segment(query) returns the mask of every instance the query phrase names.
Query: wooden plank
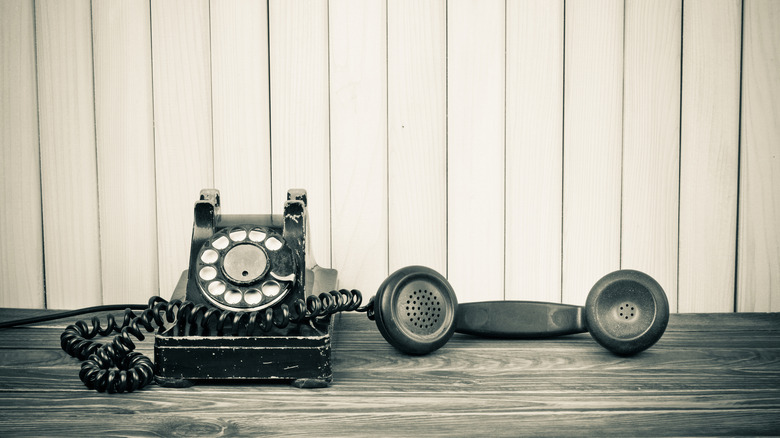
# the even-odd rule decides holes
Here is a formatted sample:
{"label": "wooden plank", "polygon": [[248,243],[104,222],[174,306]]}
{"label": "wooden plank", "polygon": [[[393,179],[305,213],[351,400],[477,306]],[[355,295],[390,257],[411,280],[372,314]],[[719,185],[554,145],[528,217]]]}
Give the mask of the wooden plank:
{"label": "wooden plank", "polygon": [[621,248],[621,268],[641,270],[657,280],[666,293],[672,313],[677,310],[677,272],[678,226],[680,103],[680,84],[682,0],[647,1],[631,0],[625,6],[623,145]]}
{"label": "wooden plank", "polygon": [[[377,351],[376,344],[358,346],[371,349],[373,354],[368,361],[364,350],[338,348],[332,390],[328,390],[329,396],[351,393],[356,396],[370,386],[375,394],[395,393],[398,398],[403,398],[404,394],[437,393],[439,397],[450,397],[468,390],[470,395],[492,394],[497,397],[518,399],[533,394],[540,398],[557,394],[561,398],[579,396],[582,401],[606,393],[615,399],[643,388],[641,399],[690,397],[717,403],[741,398],[746,404],[759,405],[769,399],[778,398],[777,374],[756,372],[772,366],[779,350],[771,350],[766,359],[755,360],[763,356],[747,348],[725,360],[718,354],[696,354],[685,373],[668,369],[639,370],[612,363],[600,363],[603,367],[618,368],[619,378],[609,369],[599,370],[592,362],[574,361],[561,371],[552,365],[557,358],[569,356],[564,349],[550,350],[548,342],[542,348],[532,349],[495,348],[484,350],[466,348],[452,351],[436,359],[449,365],[445,375],[422,371],[435,377],[427,379],[421,376],[410,378],[407,370],[410,358],[402,359],[391,351]],[[83,398],[98,395],[85,390],[78,377],[79,362],[61,351],[23,350],[2,360],[16,365],[3,365],[3,379],[0,383],[0,394],[15,392],[25,399],[32,399],[57,387],[58,392]],[[254,393],[277,394],[285,389],[278,385],[271,387],[253,383],[226,386],[247,396]],[[150,397],[188,398],[192,393],[151,386],[143,391]],[[510,354],[541,357],[540,366],[533,368],[514,365]],[[220,388],[213,387],[193,388],[201,398],[205,393],[220,394]],[[478,371],[468,371],[476,361],[487,361],[490,365]],[[0,406],[6,409],[15,401],[0,396]],[[424,358],[416,363],[431,368],[435,364]],[[574,349],[579,356],[589,355],[586,347]],[[672,356],[674,351],[653,359],[659,361]],[[576,366],[584,367],[578,377],[573,376]],[[139,350],[146,355],[153,355],[153,350]],[[700,366],[706,362],[716,365],[710,367]],[[724,371],[730,365],[738,369]],[[472,388],[478,379],[479,389]],[[739,366],[749,360],[747,368]],[[490,361],[490,354],[498,357]],[[573,347],[566,345],[570,353]]]}
{"label": "wooden plank", "polygon": [[504,230],[505,198],[504,194],[505,108],[505,5],[503,1],[482,2],[467,0],[450,1],[447,6],[448,154],[447,160],[448,172],[448,277],[461,302],[504,298]]}
{"label": "wooden plank", "polygon": [[38,102],[36,82],[35,21],[34,5],[32,0],[0,1],[0,109],[0,206],[0,233],[3,237],[0,253],[0,306],[44,308],[43,271],[43,254],[40,168],[38,126]]}
{"label": "wooden plank", "polygon": [[313,243],[306,251],[312,254],[321,266],[331,266],[331,223],[329,130],[328,37],[328,5],[326,0],[315,0],[310,2],[271,0],[269,5],[270,77],[271,109],[272,174],[272,205],[274,213],[281,213],[288,188],[305,188],[308,192],[308,206],[310,230]]}
{"label": "wooden plank", "polygon": [[[588,408],[581,411],[596,411],[600,406],[602,412],[637,412],[680,411],[693,412],[727,410],[739,405],[744,410],[760,410],[774,407],[780,400],[780,391],[773,387],[763,394],[755,389],[698,391],[685,390],[677,391],[643,387],[641,392],[627,384],[644,384],[646,379],[637,379],[621,374],[621,380],[612,378],[616,389],[590,393],[586,400],[576,398],[588,391],[572,389],[572,381],[563,391],[552,391],[545,386],[544,392],[526,389],[534,386],[532,380],[521,376],[517,380],[526,382],[526,388],[513,387],[509,391],[491,386],[483,390],[446,387],[446,378],[433,378],[428,382],[389,376],[392,386],[377,381],[377,388],[370,392],[365,389],[370,380],[358,375],[359,370],[344,373],[349,379],[347,388],[335,381],[333,388],[314,391],[305,391],[283,388],[257,388],[250,385],[233,385],[230,391],[215,386],[189,389],[151,387],[143,391],[144,397],[103,396],[98,403],[90,403],[82,406],[82,418],[100,414],[101,409],[121,407],[124,403],[127,410],[138,411],[138,417],[152,416],[162,411],[158,406],[174,399],[189,407],[186,413],[208,418],[216,413],[227,412],[251,413],[255,416],[262,412],[275,419],[296,412],[301,415],[301,402],[313,413],[326,416],[321,420],[336,423],[337,417],[324,415],[328,412],[328,400],[335,405],[353,404],[350,396],[363,401],[339,416],[346,425],[345,416],[355,419],[360,411],[365,414],[373,408],[391,417],[417,412],[455,414],[456,407],[470,414],[500,414],[502,408],[509,409],[508,403],[518,403],[510,409],[516,414],[530,414],[542,412],[572,413],[577,410],[577,403]],[[39,390],[34,392],[10,394],[0,400],[3,411],[12,411],[23,406],[33,412],[46,407],[46,395]],[[85,393],[99,397],[96,393],[73,385],[65,390],[52,392],[49,407],[72,406],[84,401]],[[212,403],[203,403],[203,397],[211,397],[225,407],[224,411],[214,412]],[[386,372],[370,372],[371,377],[386,376]],[[403,374],[400,364],[396,364],[393,371]],[[64,415],[64,409],[56,409],[54,416]],[[533,402],[521,402],[522,397],[532,397]],[[262,397],[267,397],[267,406],[262,406]],[[422,389],[415,391],[415,384],[422,385]],[[550,372],[551,376],[560,377],[560,373]],[[291,431],[296,424],[294,420],[289,426]],[[246,398],[235,396],[240,391]],[[357,382],[362,382],[364,387],[358,387]],[[554,382],[561,383],[563,379],[558,378]],[[436,406],[437,400],[444,405]]]}
{"label": "wooden plank", "polygon": [[329,4],[330,102],[332,237],[332,266],[339,271],[340,287],[360,289],[370,296],[388,274],[387,151],[387,61],[386,2],[382,0],[331,0]]}
{"label": "wooden plank", "polygon": [[591,286],[604,275],[620,267],[621,148],[622,144],[623,25],[624,9],[622,0],[604,0],[595,2],[567,2],[565,32],[563,218],[563,237],[562,298],[564,303],[583,305]]}
{"label": "wooden plank", "polygon": [[215,0],[210,2],[211,32],[211,72],[212,76],[214,181],[222,196],[224,213],[271,213],[271,190],[270,113],[268,69],[268,22],[266,2],[246,0]]}
{"label": "wooden plank", "polygon": [[741,2],[737,0],[721,0],[717,3],[704,0],[689,0],[684,3],[683,20],[683,49],[680,165],[679,262],[678,311],[683,312],[697,312],[730,311],[734,309],[736,253],[738,165],[739,145],[739,109],[741,22]]}
{"label": "wooden plank", "polygon": [[507,2],[506,72],[506,270],[506,298],[558,302],[561,298],[561,236],[563,147],[563,2],[511,0]]}
{"label": "wooden plank", "polygon": [[428,266],[443,274],[447,274],[447,169],[446,38],[446,4],[444,0],[420,2],[409,0],[394,0],[387,3],[387,47],[388,153],[388,200],[389,272],[413,264]]}
{"label": "wooden plank", "polygon": [[[505,403],[518,403],[517,399],[495,399],[490,394],[469,399],[456,395],[443,397],[433,394],[411,397],[364,395],[360,397],[341,396],[325,398],[321,395],[314,399],[319,400],[310,411],[302,412],[296,406],[312,404],[310,390],[294,393],[276,394],[267,398],[256,397],[239,405],[236,393],[219,395],[211,401],[190,397],[182,398],[182,403],[198,406],[228,405],[230,409],[227,413],[174,411],[169,408],[170,401],[161,397],[147,401],[148,397],[132,397],[134,402],[129,409],[118,403],[130,397],[104,397],[112,412],[124,414],[132,412],[140,415],[114,415],[115,421],[93,424],[86,421],[68,422],[74,415],[60,411],[55,415],[35,417],[35,423],[28,422],[30,411],[11,407],[8,411],[7,429],[16,435],[56,435],[62,432],[63,424],[68,424],[68,432],[77,435],[102,434],[130,434],[147,436],[194,435],[265,435],[270,429],[284,435],[299,431],[302,416],[310,415],[318,417],[317,434],[322,437],[365,436],[368,428],[382,432],[382,436],[403,437],[423,433],[440,436],[467,435],[516,436],[518,431],[532,435],[558,434],[569,436],[587,434],[599,435],[610,434],[625,436],[641,431],[651,435],[677,434],[682,435],[774,435],[779,425],[780,410],[771,401],[747,408],[730,407],[708,410],[694,408],[666,409],[661,406],[641,409],[630,407],[638,397],[621,399],[625,409],[600,410],[598,402],[585,412],[580,409],[556,409],[556,400],[543,400],[537,408],[506,408]],[[93,402],[81,417],[94,418],[104,412]],[[345,412],[335,415],[326,407],[331,403],[339,406]],[[64,404],[72,410],[81,406],[74,400]],[[439,406],[438,412],[430,413],[430,406]],[[271,413],[263,408],[265,404],[274,408]],[[684,400],[676,402],[674,406],[684,406]],[[734,404],[744,403],[744,399],[739,398]],[[160,389],[161,394],[173,391]],[[523,395],[534,399],[533,393]]]}
{"label": "wooden plank", "polygon": [[744,5],[743,19],[742,100],[741,142],[737,282],[737,311],[780,311],[780,218],[780,106],[780,25],[780,3],[773,1],[747,0]]}
{"label": "wooden plank", "polygon": [[85,0],[62,1],[42,0],[36,4],[41,178],[47,306],[51,308],[72,308],[98,304],[102,301],[95,135],[94,98],[92,64],[92,35],[90,2]]}
{"label": "wooden plank", "polygon": [[118,2],[107,0],[95,0],[92,5],[97,159],[101,242],[101,271],[104,303],[143,303],[158,291],[157,238],[151,55],[151,36],[149,3],[141,0]]}
{"label": "wooden plank", "polygon": [[157,219],[159,266],[159,294],[169,296],[173,290],[182,270],[187,268],[192,227],[193,207],[201,188],[213,187],[212,137],[209,20],[208,1],[164,0],[152,0],[151,5],[156,178],[157,182]]}

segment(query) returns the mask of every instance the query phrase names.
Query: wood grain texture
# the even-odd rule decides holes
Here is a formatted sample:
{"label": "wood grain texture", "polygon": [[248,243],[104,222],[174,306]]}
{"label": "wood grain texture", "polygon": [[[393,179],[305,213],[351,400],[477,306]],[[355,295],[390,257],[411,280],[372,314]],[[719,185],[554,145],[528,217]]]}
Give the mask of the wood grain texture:
{"label": "wood grain texture", "polygon": [[312,245],[307,249],[321,266],[331,266],[331,225],[329,123],[328,4],[326,0],[300,1],[271,0],[269,4],[270,72],[272,163],[272,207],[274,213],[281,213],[288,188],[305,188],[308,192],[308,208]]}
{"label": "wood grain texture", "polygon": [[447,3],[447,42],[448,46],[447,65],[448,153],[447,157],[448,193],[448,279],[457,293],[459,302],[504,299],[504,226],[505,204],[504,188],[505,160],[505,3],[500,1],[481,2],[468,0],[458,0]]}
{"label": "wood grain texture", "polygon": [[38,104],[36,78],[35,37],[35,14],[33,0],[0,1],[0,115],[0,203],[3,207],[0,213],[0,233],[3,237],[3,242],[0,246],[0,306],[19,307],[44,307],[43,270],[43,254],[39,144],[38,129]]}
{"label": "wood grain texture", "polygon": [[563,142],[563,60],[564,7],[563,1],[511,0],[507,2],[506,37],[506,250],[505,298],[512,299],[561,302],[561,241]]}
{"label": "wood grain texture", "polygon": [[247,0],[214,0],[210,2],[212,96],[213,112],[213,140],[214,184],[221,192],[223,213],[271,213],[271,202],[270,100],[269,91],[268,22],[267,3]]}
{"label": "wood grain texture", "polygon": [[680,164],[678,311],[683,312],[713,312],[734,311],[736,257],[738,164],[739,150],[739,104],[740,82],[741,6],[740,0],[723,0],[718,2],[695,0],[687,0],[684,5],[683,18],[683,47]]}
{"label": "wood grain texture", "polygon": [[564,104],[563,233],[562,299],[564,303],[582,305],[592,285],[604,275],[620,267],[621,165],[623,84],[623,27],[624,7],[622,1],[605,0],[596,2],[566,2]]}
{"label": "wood grain texture", "polygon": [[382,0],[330,0],[329,7],[331,181],[331,226],[333,267],[338,270],[340,287],[364,291],[366,295],[371,295],[388,274],[387,151],[387,31],[386,2]]}
{"label": "wood grain texture", "polygon": [[[41,177],[46,287],[46,302],[48,308],[69,308],[100,304],[102,300],[98,208],[92,51],[92,34],[90,2],[86,0],[59,1],[44,0],[36,3],[36,17]],[[79,294],[73,294],[74,286],[78,286]]]}
{"label": "wood grain texture", "polygon": [[[618,357],[600,348],[587,333],[535,341],[489,340],[457,334],[442,349],[425,356],[406,356],[389,347],[372,322],[357,313],[338,316],[332,348],[334,379],[330,388],[306,390],[254,381],[231,384],[198,384],[189,388],[164,388],[153,385],[132,394],[109,396],[84,389],[78,378],[79,363],[65,354],[57,344],[61,328],[53,324],[0,331],[0,410],[4,433],[11,435],[55,435],[64,428],[76,434],[119,435],[194,435],[203,434],[304,436],[312,434],[312,427],[301,427],[301,419],[317,418],[317,436],[366,436],[366,421],[387,436],[431,435],[436,436],[516,436],[518,429],[531,436],[738,435],[772,435],[780,426],[780,316],[776,314],[728,314],[672,315],[664,337],[652,348],[632,358]],[[0,321],[32,314],[0,308]],[[152,337],[138,343],[140,353],[153,353]]]}
{"label": "wood grain texture", "polygon": [[158,292],[156,189],[154,142],[151,55],[151,31],[149,3],[141,0],[115,2],[108,0],[97,0],[92,3],[96,129],[101,246],[101,272],[104,303],[142,303]]}
{"label": "wood grain texture", "polygon": [[678,0],[651,1],[631,0],[625,4],[624,81],[621,248],[621,268],[644,271],[658,281],[666,293],[672,313],[677,310],[677,273],[679,190],[680,79],[682,24],[682,2]]}
{"label": "wood grain texture", "polygon": [[151,5],[156,174],[157,180],[157,219],[159,266],[159,293],[167,297],[173,290],[182,270],[187,268],[193,217],[193,206],[202,188],[213,187],[212,122],[209,21],[209,4],[206,0],[185,1],[152,0]]}
{"label": "wood grain texture", "polygon": [[[370,406],[364,398],[353,398],[347,395],[333,396],[305,412],[296,411],[293,407],[311,403],[301,390],[255,397],[257,404],[273,406],[273,411],[247,409],[245,404],[227,403],[232,396],[225,396],[205,404],[224,405],[235,413],[217,414],[205,411],[201,413],[185,412],[171,414],[162,409],[170,404],[163,396],[157,396],[146,402],[134,402],[128,409],[117,402],[104,402],[120,420],[96,428],[83,422],[69,426],[68,432],[77,435],[90,434],[96,429],[111,435],[189,436],[206,435],[210,436],[265,435],[305,436],[301,431],[301,416],[321,418],[316,425],[318,437],[365,436],[367,425],[382,432],[383,436],[403,437],[425,432],[427,436],[455,436],[470,430],[471,434],[497,436],[515,436],[518,430],[538,435],[552,436],[550,429],[561,435],[595,435],[609,433],[631,435],[639,430],[650,435],[664,435],[674,430],[689,434],[699,433],[713,435],[772,435],[778,426],[776,399],[729,393],[720,394],[721,398],[734,398],[734,403],[720,409],[702,410],[695,407],[684,409],[667,409],[658,405],[610,411],[600,410],[597,404],[591,411],[581,412],[579,408],[557,409],[557,398],[539,400],[536,408],[501,408],[501,403],[512,402],[487,394],[465,400],[458,394],[443,396],[420,395],[414,398],[416,403],[408,405],[402,402],[407,399],[380,394]],[[56,434],[61,431],[61,425],[73,415],[38,416],[44,409],[37,409],[35,414],[24,415],[26,411],[10,406],[8,428],[20,434]],[[60,398],[59,393],[55,401],[76,409],[77,400]],[[421,409],[433,405],[445,406],[437,416]],[[680,397],[673,401],[675,406],[685,406],[693,397]],[[198,404],[204,401],[195,395],[182,399],[185,403]],[[635,405],[636,397],[625,397],[619,401],[626,406]],[[345,411],[337,415],[325,407],[332,404]],[[97,410],[89,410],[84,415],[102,415]],[[212,394],[197,394],[206,398]],[[400,405],[409,411],[400,411]],[[525,396],[533,398],[533,392]],[[734,407],[740,404],[750,407]]]}
{"label": "wood grain texture", "polygon": [[428,266],[443,274],[447,275],[447,151],[446,4],[444,0],[420,2],[409,0],[393,1],[387,3],[387,33],[388,165],[388,200],[389,272],[413,264]]}
{"label": "wood grain texture", "polygon": [[744,3],[743,18],[742,103],[739,213],[737,279],[737,311],[765,310],[780,311],[780,87],[780,2],[749,0]]}

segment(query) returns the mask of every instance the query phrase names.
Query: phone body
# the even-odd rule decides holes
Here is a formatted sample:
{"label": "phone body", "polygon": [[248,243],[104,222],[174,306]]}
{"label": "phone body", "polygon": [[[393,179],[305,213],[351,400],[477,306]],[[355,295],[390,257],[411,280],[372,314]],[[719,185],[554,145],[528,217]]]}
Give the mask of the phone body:
{"label": "phone body", "polygon": [[[218,189],[203,189],[194,207],[194,217],[188,269],[183,272],[172,295],[171,300],[187,300],[200,312],[190,322],[177,324],[155,337],[155,363],[158,382],[180,387],[186,381],[232,379],[290,380],[304,386],[325,386],[332,380],[330,360],[332,321],[329,317],[303,324],[291,323],[282,328],[269,324],[268,330],[247,330],[248,315],[263,316],[270,313],[278,320],[299,301],[316,294],[337,289],[337,271],[317,266],[310,252],[306,191],[298,189],[289,190],[282,214],[225,215],[221,213],[221,198]],[[214,318],[204,323],[203,319],[213,314]],[[224,319],[216,322],[217,315]]]}

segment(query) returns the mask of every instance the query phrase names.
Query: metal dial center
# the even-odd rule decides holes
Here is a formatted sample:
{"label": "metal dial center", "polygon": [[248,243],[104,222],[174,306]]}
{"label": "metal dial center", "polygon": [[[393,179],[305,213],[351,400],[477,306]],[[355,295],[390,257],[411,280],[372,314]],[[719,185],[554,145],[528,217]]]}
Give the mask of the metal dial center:
{"label": "metal dial center", "polygon": [[259,247],[252,244],[239,244],[230,249],[224,256],[223,265],[223,271],[228,278],[235,283],[244,284],[252,283],[264,275],[268,268],[268,258],[264,251]]}

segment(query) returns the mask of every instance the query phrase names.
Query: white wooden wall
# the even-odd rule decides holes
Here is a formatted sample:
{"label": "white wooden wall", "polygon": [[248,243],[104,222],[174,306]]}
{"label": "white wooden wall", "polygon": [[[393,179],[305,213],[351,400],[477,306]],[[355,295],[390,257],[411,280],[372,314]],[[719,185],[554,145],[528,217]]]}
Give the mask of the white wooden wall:
{"label": "white wooden wall", "polygon": [[342,286],[360,288],[369,297],[388,273],[407,264],[426,264],[448,275],[462,302],[486,299],[530,299],[580,304],[597,278],[617,268],[638,268],[654,276],[666,290],[673,312],[780,311],[780,0],[269,0],[0,0],[0,306],[71,308],[102,303],[143,302],[151,295],[169,296],[187,260],[193,205],[201,188],[220,188],[224,213],[280,212],[287,188],[304,187],[309,193],[314,255],[321,265],[338,268]]}

